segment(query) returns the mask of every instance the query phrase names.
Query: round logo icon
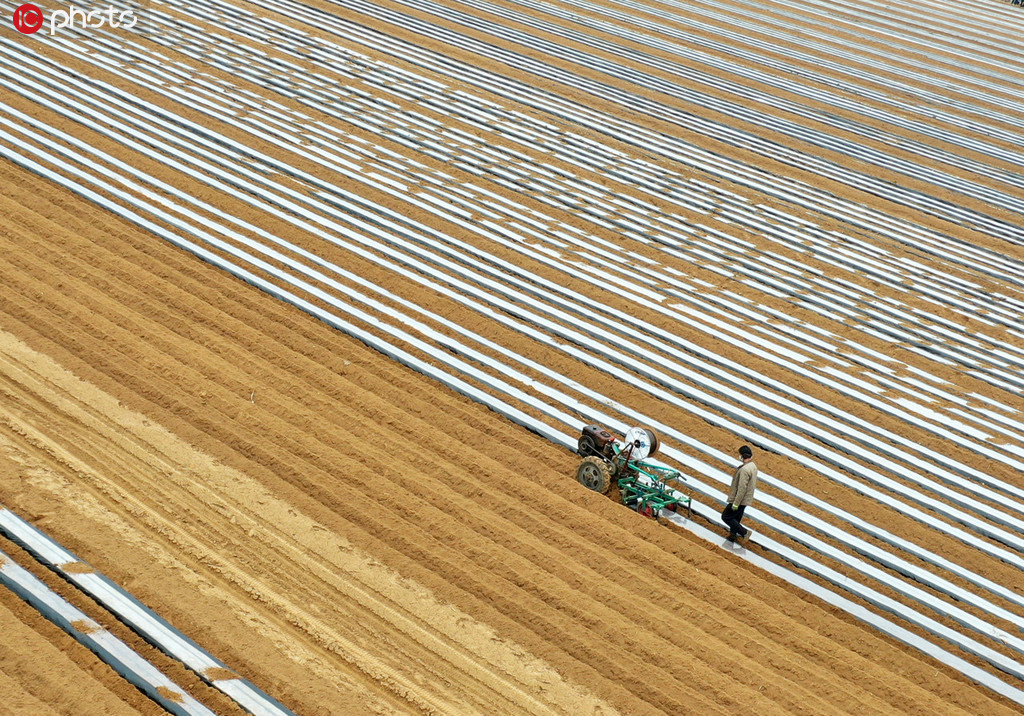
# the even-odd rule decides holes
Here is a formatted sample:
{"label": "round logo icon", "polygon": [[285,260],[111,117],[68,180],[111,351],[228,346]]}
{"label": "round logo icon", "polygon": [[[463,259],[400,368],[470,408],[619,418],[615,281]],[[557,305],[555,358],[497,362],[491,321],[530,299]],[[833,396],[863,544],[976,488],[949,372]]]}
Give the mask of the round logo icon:
{"label": "round logo icon", "polygon": [[44,19],[42,11],[34,4],[26,3],[15,9],[13,16],[13,26],[20,32],[24,34],[32,34],[38,31],[42,27]]}

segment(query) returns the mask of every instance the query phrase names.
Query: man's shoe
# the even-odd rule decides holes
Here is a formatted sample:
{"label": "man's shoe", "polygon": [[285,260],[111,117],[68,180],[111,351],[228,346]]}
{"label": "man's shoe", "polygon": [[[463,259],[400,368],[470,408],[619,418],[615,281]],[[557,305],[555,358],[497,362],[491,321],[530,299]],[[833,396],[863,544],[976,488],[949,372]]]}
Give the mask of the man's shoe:
{"label": "man's shoe", "polygon": [[748,528],[746,534],[739,538],[738,542],[746,547],[750,542],[754,533],[754,530]]}

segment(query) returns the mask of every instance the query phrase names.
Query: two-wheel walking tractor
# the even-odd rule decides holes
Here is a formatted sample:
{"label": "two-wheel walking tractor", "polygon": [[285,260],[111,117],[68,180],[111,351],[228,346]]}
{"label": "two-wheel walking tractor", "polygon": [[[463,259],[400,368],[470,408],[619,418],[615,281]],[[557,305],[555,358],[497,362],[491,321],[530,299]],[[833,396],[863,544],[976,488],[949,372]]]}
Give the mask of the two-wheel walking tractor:
{"label": "two-wheel walking tractor", "polygon": [[589,425],[583,428],[578,443],[577,452],[583,459],[577,470],[577,480],[589,489],[605,494],[609,493],[614,479],[619,489],[622,503],[644,515],[657,518],[663,510],[678,512],[684,507],[688,517],[692,500],[668,485],[667,481],[685,481],[685,477],[677,470],[649,460],[661,446],[657,436],[652,430],[636,427],[629,429],[621,440],[599,425]]}

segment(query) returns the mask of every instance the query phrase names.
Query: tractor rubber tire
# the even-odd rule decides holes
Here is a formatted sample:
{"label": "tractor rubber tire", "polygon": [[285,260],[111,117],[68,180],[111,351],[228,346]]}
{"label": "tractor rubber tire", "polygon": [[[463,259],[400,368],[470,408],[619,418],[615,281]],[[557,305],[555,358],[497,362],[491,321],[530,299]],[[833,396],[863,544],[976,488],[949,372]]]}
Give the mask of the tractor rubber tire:
{"label": "tractor rubber tire", "polygon": [[589,489],[605,494],[609,491],[611,484],[611,475],[609,467],[601,457],[591,456],[583,459],[577,471],[577,478],[579,482]]}

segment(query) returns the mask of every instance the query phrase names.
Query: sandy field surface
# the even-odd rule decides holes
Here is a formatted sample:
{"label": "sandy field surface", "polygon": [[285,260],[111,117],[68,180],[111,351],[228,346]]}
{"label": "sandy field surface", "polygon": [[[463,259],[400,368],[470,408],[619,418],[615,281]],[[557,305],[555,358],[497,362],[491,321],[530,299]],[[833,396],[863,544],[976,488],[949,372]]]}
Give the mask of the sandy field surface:
{"label": "sandy field surface", "polygon": [[[100,202],[129,202],[108,187],[87,196],[5,157],[0,171],[0,504],[42,529],[295,714],[964,714],[1024,714],[1022,706],[691,531],[651,520],[575,482],[578,457],[568,449],[179,247]],[[272,211],[210,181],[214,168],[187,172],[136,134],[117,140],[119,110],[90,126],[43,100],[46,67],[66,72],[68,97],[89,101],[72,81],[90,77],[162,111],[170,135],[176,122],[201,124],[223,145],[249,148],[252,170],[283,191],[315,197],[314,179],[348,191],[577,296],[676,334],[682,324],[591,276],[600,271],[599,250],[673,271],[712,295],[740,297],[901,361],[894,378],[928,373],[959,399],[932,408],[1024,407],[1019,393],[793,302],[704,264],[625,237],[528,189],[519,192],[361,125],[232,72],[160,29],[137,40],[207,87],[238,86],[258,101],[219,121],[207,114],[218,93],[174,95],[132,79],[144,59],[105,66],[106,46],[75,47],[34,37],[40,94],[4,89],[3,129],[52,127],[96,151],[92,167],[58,160],[51,169],[69,181],[133,169],[153,179],[153,197],[195,196],[194,225],[213,226],[230,214],[242,235],[276,235],[351,272],[317,287],[338,296],[367,282],[390,292],[364,311],[367,336],[385,340],[392,310],[413,304],[429,311],[442,335],[471,330],[493,342],[484,352],[502,361],[501,346],[727,454],[752,437],[690,413],[560,349],[561,339],[537,337],[386,265],[399,249],[351,251],[296,223],[293,208]],[[382,146],[394,153],[394,166],[449,176],[448,186],[487,185],[494,205],[514,203],[591,234],[594,250],[579,250],[576,275],[510,247],[488,244],[469,229],[411,202],[413,189],[392,195],[318,162],[311,136],[254,134],[263,100],[313,126],[345,132],[347,147]],[[11,593],[0,588],[0,711],[15,714],[156,714],[163,710]],[[912,261],[990,296],[1022,298],[1024,275],[998,274],[830,214],[705,172],[605,131],[478,88],[469,76],[434,74],[375,48],[369,37],[349,43],[353,51],[470,93],[677,176],[697,180],[832,231],[848,232],[893,262]],[[1024,261],[1022,244],[946,219],[678,125],[416,32],[414,26],[361,18],[368,28],[687,142],[1016,262]],[[964,334],[1024,349],[1023,335],[864,273],[829,265],[799,247],[777,245],[723,211],[684,210],[665,196],[511,140],[496,125],[472,130],[483,142],[587,179],[614,196],[644,201],[686,223],[724,232],[786,261],[963,327]],[[1021,570],[810,469],[799,459],[760,448],[762,470],[1020,593]],[[1024,480],[1008,459],[989,458],[774,363],[711,330],[685,333],[708,355],[784,384],[1022,490]],[[642,95],[1012,224],[1020,214],[895,172],[650,90]],[[216,714],[246,712],[37,564],[7,539],[0,548],[139,651]],[[347,83],[344,65],[326,67],[252,34],[230,36],[252,58],[292,62]],[[864,144],[1012,196],[1017,188],[878,139]],[[572,434],[525,398],[543,398],[556,381],[530,366],[533,385],[509,400],[528,417]],[[217,20],[159,3],[142,3],[138,12],[162,13],[213,37]],[[445,125],[443,108],[393,96],[394,108]],[[297,16],[238,1],[232,5],[315,35]],[[550,64],[621,90],[630,83],[553,57]],[[1021,455],[1024,437],[1010,429],[990,443],[1007,455]],[[409,348],[426,365],[443,368],[456,350]],[[454,29],[455,23],[397,3],[378,5]],[[956,653],[1016,689],[1022,684],[974,655]],[[361,22],[356,7],[310,2],[338,18]],[[696,4],[664,24],[679,30],[703,18]],[[957,155],[956,147],[898,127],[894,133]],[[705,504],[694,520],[721,533],[715,502]],[[141,218],[173,233],[155,198]],[[464,35],[543,57],[476,28]],[[789,4],[761,6],[766,18],[787,19]],[[791,564],[756,544],[750,549],[781,568]],[[26,133],[15,149],[53,149]],[[4,46],[29,42],[4,23]],[[987,162],[995,171],[1020,171],[1006,158]],[[817,27],[810,16],[791,22],[797,33]],[[1013,94],[1020,72],[991,92]],[[877,587],[902,604],[912,600],[883,584]],[[993,642],[999,655],[1020,658],[1010,645]],[[995,136],[990,141],[1010,153],[1020,146]],[[654,54],[683,61],[668,48]]]}

